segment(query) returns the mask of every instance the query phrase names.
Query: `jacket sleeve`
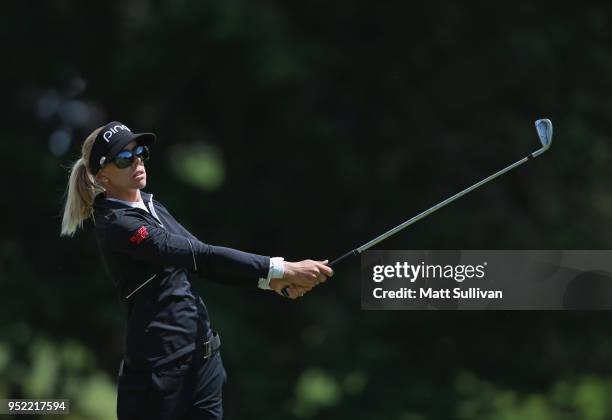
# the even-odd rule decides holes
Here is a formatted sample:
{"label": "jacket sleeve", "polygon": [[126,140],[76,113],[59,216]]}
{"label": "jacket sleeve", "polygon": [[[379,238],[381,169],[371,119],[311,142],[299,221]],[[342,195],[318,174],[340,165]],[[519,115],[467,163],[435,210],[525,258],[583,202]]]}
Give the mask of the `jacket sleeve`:
{"label": "jacket sleeve", "polygon": [[160,265],[185,267],[196,272],[199,277],[210,279],[222,278],[223,283],[248,287],[256,286],[258,278],[268,276],[270,257],[245,252],[230,248],[206,244],[196,239],[171,233],[164,229],[152,224],[144,217],[138,214],[128,214],[124,213],[119,217],[115,218],[108,224],[108,234],[111,248],[115,251],[127,254],[138,260]]}

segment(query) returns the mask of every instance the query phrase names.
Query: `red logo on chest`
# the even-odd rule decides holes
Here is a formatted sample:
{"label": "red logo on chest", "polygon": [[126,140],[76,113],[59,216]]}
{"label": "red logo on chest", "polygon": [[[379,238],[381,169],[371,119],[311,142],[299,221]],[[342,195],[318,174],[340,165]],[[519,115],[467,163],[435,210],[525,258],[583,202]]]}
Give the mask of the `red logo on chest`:
{"label": "red logo on chest", "polygon": [[138,230],[129,240],[133,243],[140,244],[143,240],[149,236],[148,230],[147,230],[145,226],[141,226]]}

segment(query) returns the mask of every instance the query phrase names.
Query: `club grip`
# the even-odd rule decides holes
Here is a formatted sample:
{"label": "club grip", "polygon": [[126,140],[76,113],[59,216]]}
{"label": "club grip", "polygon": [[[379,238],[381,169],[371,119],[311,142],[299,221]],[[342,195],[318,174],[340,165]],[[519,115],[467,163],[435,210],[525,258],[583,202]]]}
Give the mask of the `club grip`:
{"label": "club grip", "polygon": [[[355,250],[350,251],[334,260],[327,264],[330,268],[347,258],[354,255],[355,256],[359,255],[359,253],[356,248]],[[285,297],[289,297],[288,290],[287,292],[288,286],[287,286],[281,290],[281,292]]]}

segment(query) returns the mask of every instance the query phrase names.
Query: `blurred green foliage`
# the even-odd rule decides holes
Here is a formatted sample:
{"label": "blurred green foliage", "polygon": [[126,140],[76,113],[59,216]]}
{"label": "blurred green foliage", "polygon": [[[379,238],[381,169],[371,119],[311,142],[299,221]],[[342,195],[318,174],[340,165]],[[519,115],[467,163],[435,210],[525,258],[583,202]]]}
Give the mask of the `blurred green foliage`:
{"label": "blurred green foliage", "polygon": [[612,382],[591,375],[587,375],[569,380],[560,380],[554,383],[549,391],[521,395],[520,391],[497,387],[491,383],[477,378],[471,373],[463,372],[456,378],[456,388],[461,398],[457,412],[458,418],[467,419],[475,419],[505,420],[524,419],[558,420],[569,419],[600,420],[609,418],[612,414],[612,405],[609,400]]}
{"label": "blurred green foliage", "polygon": [[189,147],[175,147],[172,153],[171,162],[172,166],[177,177],[180,181],[187,183],[206,191],[210,191],[215,190],[221,187],[225,176],[224,165],[219,153],[214,147],[203,145],[196,145]]}
{"label": "blurred green foliage", "polygon": [[[62,199],[67,179],[65,167],[79,156],[81,142],[92,129],[111,119],[121,120],[136,131],[155,131],[159,137],[148,166],[148,191],[168,207],[178,220],[203,241],[292,260],[333,258],[537,148],[533,120],[546,116],[555,122],[555,145],[543,158],[457,202],[389,240],[380,249],[609,249],[611,196],[611,7],[604,3],[519,3],[299,2],[224,0],[193,0],[79,2],[68,0],[48,2],[7,2],[1,16],[6,112],[0,139],[0,158],[7,183],[0,245],[0,396],[18,398],[71,398],[73,420],[114,418],[115,377],[123,349],[125,312],[101,266],[90,221],[74,239],[59,239]],[[196,284],[223,339],[223,358],[229,377],[225,395],[226,418],[416,419],[603,419],[612,417],[610,403],[612,342],[606,334],[612,319],[606,312],[361,312],[358,260],[337,268],[334,278],[299,301],[290,302],[257,290],[236,290],[206,281]]]}

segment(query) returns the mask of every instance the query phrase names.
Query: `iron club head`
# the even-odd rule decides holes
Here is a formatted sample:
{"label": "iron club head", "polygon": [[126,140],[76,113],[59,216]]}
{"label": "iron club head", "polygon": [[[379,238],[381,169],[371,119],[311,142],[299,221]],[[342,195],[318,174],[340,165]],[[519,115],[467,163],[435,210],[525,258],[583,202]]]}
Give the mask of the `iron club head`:
{"label": "iron club head", "polygon": [[553,129],[552,122],[548,119],[539,119],[535,121],[536,129],[540,140],[544,149],[548,149],[552,142]]}

